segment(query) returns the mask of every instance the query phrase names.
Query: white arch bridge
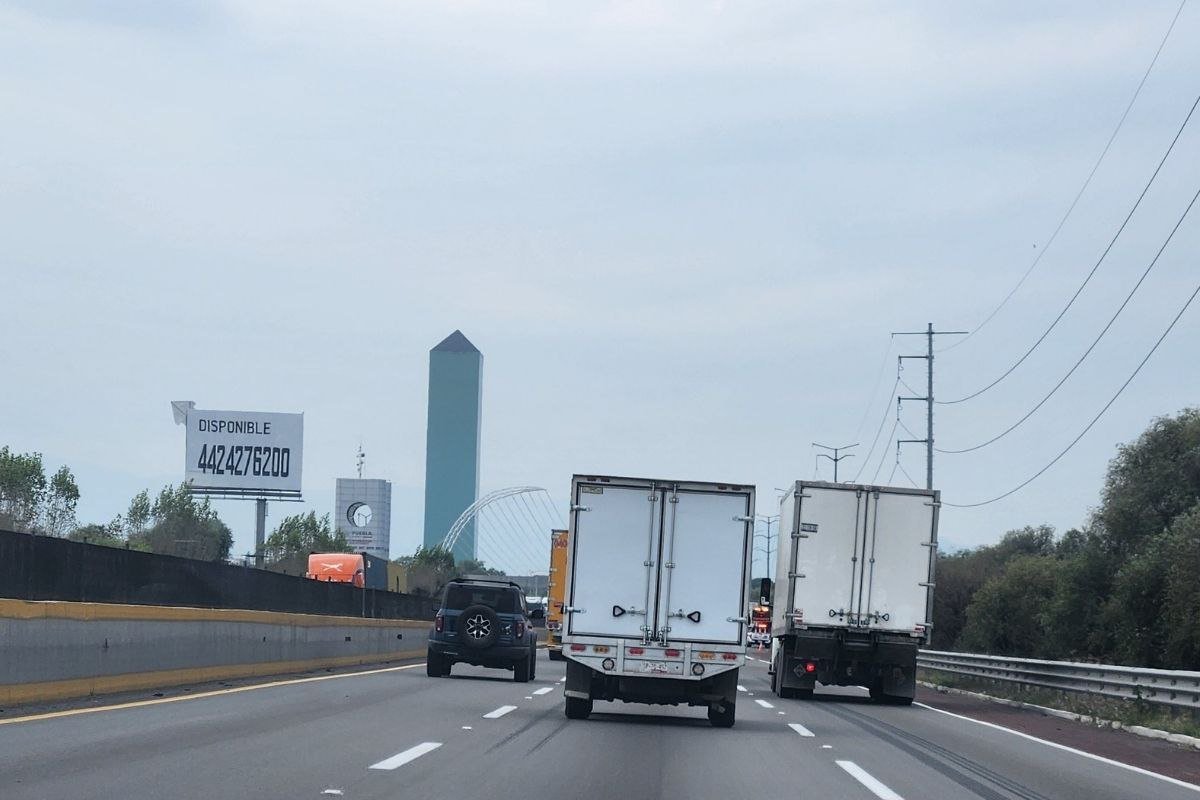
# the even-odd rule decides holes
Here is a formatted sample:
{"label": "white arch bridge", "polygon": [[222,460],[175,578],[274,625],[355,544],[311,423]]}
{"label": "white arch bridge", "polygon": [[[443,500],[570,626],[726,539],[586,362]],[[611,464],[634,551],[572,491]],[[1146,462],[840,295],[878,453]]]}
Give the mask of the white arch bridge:
{"label": "white arch bridge", "polygon": [[551,529],[565,528],[565,518],[544,488],[535,486],[515,486],[492,491],[479,498],[458,517],[442,540],[440,547],[452,552],[455,544],[473,522],[476,530],[476,558],[489,567],[499,569],[510,575],[533,575],[546,573],[549,565]]}

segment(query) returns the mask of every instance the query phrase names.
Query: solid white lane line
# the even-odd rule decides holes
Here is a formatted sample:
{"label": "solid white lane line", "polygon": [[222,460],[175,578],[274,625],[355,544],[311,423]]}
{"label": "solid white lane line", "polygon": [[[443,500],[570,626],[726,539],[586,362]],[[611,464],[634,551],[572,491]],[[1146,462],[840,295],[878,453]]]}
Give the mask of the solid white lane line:
{"label": "solid white lane line", "polygon": [[553,691],[555,687],[544,687],[532,692],[532,696],[541,696]]}
{"label": "solid white lane line", "polygon": [[802,737],[814,737],[813,733],[803,725],[796,723],[791,723],[787,726],[793,730]]}
{"label": "solid white lane line", "polygon": [[770,703],[761,699],[756,699],[755,702],[762,707],[768,709],[772,709],[775,707]]}
{"label": "solid white lane line", "polygon": [[1009,733],[1022,738],[1097,761],[1161,780],[1192,791],[1200,792],[1200,786],[1186,782],[1138,767],[1110,759],[1037,737],[996,724],[953,713],[921,703],[912,704],[945,715]]}
{"label": "solid white lane line", "polygon": [[483,718],[488,719],[496,719],[504,716],[517,708],[516,706],[510,705],[504,705],[488,713],[483,715]]}
{"label": "solid white lane line", "polygon": [[738,692],[747,692],[747,690],[745,686],[741,685],[737,685],[737,688],[736,686]]}
{"label": "solid white lane line", "polygon": [[443,743],[435,742],[424,742],[370,766],[369,769],[386,770],[393,770],[441,747]]}
{"label": "solid white lane line", "polygon": [[881,800],[903,800],[903,798],[868,773],[852,761],[836,760],[835,763],[849,774]]}

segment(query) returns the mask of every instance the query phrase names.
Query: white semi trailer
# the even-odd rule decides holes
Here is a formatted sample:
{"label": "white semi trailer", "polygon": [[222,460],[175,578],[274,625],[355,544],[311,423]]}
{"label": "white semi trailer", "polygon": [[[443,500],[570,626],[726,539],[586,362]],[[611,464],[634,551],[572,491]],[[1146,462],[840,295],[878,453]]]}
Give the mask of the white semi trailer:
{"label": "white semi trailer", "polygon": [[827,685],[857,685],[866,687],[875,701],[910,705],[915,695],[916,655],[931,633],[940,492],[891,487],[800,481],[781,498],[778,555],[772,619],[773,646],[770,670],[773,690],[779,697],[810,697],[817,682]]}
{"label": "white semi trailer", "polygon": [[734,725],[739,669],[744,665],[755,491],[746,485],[575,475],[572,481],[568,573],[561,649],[566,659],[565,712],[569,719],[587,718],[597,700],[707,707],[711,724],[725,728]]}

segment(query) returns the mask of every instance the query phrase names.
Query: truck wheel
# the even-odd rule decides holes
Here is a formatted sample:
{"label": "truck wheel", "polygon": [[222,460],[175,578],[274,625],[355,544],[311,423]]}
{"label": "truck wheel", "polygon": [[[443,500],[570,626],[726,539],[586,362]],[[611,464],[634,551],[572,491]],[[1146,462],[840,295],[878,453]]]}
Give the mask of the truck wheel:
{"label": "truck wheel", "polygon": [[525,683],[529,682],[531,678],[531,659],[527,657],[523,660],[519,661],[514,664],[514,681]]}
{"label": "truck wheel", "polygon": [[709,707],[708,712],[708,719],[713,727],[724,728],[733,728],[735,721],[735,700],[727,699],[723,704],[723,710],[718,710],[718,706],[714,705]]}
{"label": "truck wheel", "polygon": [[593,708],[593,702],[591,698],[586,699],[567,696],[565,699],[565,716],[569,719],[587,719]]}

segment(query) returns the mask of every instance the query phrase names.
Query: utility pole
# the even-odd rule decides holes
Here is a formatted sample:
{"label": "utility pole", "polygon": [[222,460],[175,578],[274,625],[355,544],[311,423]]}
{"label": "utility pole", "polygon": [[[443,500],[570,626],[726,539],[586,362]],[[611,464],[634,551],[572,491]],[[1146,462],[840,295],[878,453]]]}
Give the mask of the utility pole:
{"label": "utility pole", "polygon": [[[766,537],[767,545],[763,552],[766,554],[766,569],[767,573],[766,577],[773,579],[773,575],[771,572],[771,561],[772,539],[771,528],[772,524],[779,520],[779,515],[764,515],[758,514],[755,518],[765,522],[767,527]],[[756,539],[761,538],[760,534],[755,533],[752,538]]]}
{"label": "utility pole", "polygon": [[845,458],[854,457],[854,454],[849,454],[838,456],[840,451],[859,446],[858,443],[837,447],[830,446],[813,442],[811,446],[833,451],[833,457],[823,453],[817,454],[817,459],[824,457],[832,461],[834,468],[833,482],[838,483],[838,463]]}
{"label": "utility pole", "polygon": [[933,387],[934,361],[934,351],[933,347],[934,337],[938,335],[967,335],[968,331],[935,331],[932,323],[927,323],[926,331],[906,332],[893,332],[892,336],[903,335],[919,335],[927,337],[927,354],[920,356],[908,356],[902,355],[898,357],[901,367],[904,359],[927,359],[927,393],[925,397],[911,397],[901,396],[897,398],[897,415],[902,401],[924,401],[927,405],[927,434],[925,439],[913,439],[897,440],[897,457],[899,457],[899,448],[902,443],[922,443],[926,445],[927,462],[926,475],[926,489],[933,490],[933,462],[934,444],[933,421],[934,396]]}

